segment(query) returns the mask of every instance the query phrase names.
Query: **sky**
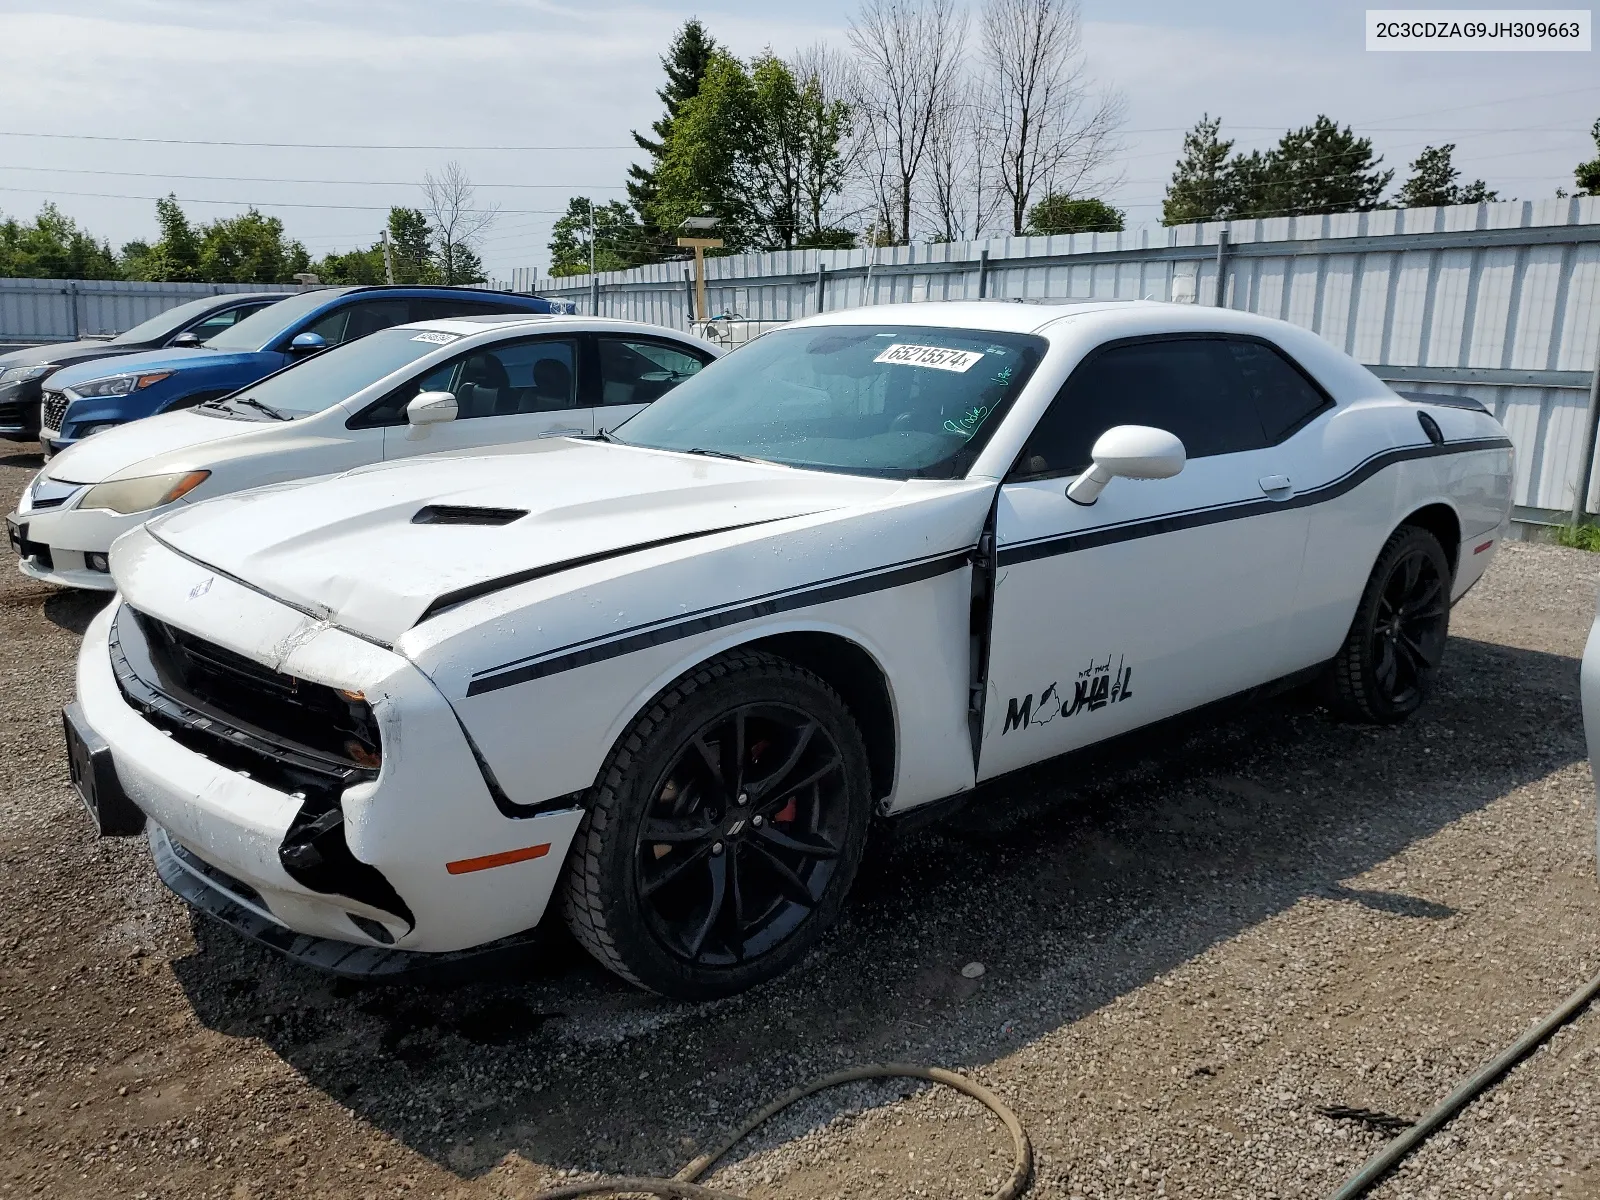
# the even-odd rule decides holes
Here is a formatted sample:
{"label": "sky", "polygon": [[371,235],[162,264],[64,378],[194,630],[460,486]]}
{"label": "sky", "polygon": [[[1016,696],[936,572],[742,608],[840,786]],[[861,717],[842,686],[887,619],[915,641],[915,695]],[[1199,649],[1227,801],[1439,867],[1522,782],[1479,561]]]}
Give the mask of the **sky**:
{"label": "sky", "polygon": [[[721,43],[747,57],[769,46],[781,55],[820,41],[845,46],[856,0],[778,0],[684,4],[598,0],[257,0],[245,5],[206,0],[0,0],[0,44],[11,48],[0,81],[0,213],[29,217],[48,200],[112,243],[154,236],[154,198],[174,191],[195,219],[235,213],[252,204],[279,218],[314,255],[372,244],[390,204],[419,205],[422,173],[457,159],[500,214],[479,248],[493,277],[548,263],[549,228],[572,194],[621,199],[627,164],[640,158],[628,135],[659,116],[660,55],[684,18],[697,14]],[[1090,74],[1127,98],[1127,117],[1107,199],[1126,210],[1130,227],[1159,223],[1160,200],[1186,130],[1205,112],[1219,116],[1240,150],[1264,147],[1323,112],[1370,138],[1400,179],[1421,146],[1454,141],[1465,178],[1482,177],[1505,198],[1543,198],[1572,185],[1572,167],[1597,153],[1588,129],[1600,115],[1600,53],[1368,53],[1361,6],[1341,0],[1310,3],[1258,0],[1081,0]]]}

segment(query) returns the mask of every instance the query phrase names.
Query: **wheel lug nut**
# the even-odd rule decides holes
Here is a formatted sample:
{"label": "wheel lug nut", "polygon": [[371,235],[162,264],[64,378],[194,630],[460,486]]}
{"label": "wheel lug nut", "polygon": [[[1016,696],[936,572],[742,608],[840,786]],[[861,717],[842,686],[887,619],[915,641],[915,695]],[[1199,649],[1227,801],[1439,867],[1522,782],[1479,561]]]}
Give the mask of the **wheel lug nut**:
{"label": "wheel lug nut", "polygon": [[724,845],[720,842],[716,842],[711,848],[711,852],[713,856],[718,856],[722,854],[724,850]]}
{"label": "wheel lug nut", "polygon": [[757,815],[752,818],[752,826],[758,828],[762,827],[764,823],[764,817]]}
{"label": "wheel lug nut", "polygon": [[747,793],[741,792],[737,798],[738,805],[743,806],[748,804],[749,798]]}

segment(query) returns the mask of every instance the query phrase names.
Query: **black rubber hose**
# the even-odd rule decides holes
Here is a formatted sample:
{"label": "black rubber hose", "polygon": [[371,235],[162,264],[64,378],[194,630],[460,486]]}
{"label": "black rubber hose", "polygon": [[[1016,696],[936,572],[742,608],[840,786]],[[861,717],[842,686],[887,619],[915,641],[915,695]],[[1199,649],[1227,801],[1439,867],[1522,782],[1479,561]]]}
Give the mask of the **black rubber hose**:
{"label": "black rubber hose", "polygon": [[611,1178],[563,1185],[537,1193],[531,1200],[564,1200],[600,1194],[642,1194],[686,1200],[741,1200],[734,1194],[700,1185],[694,1182],[745,1138],[784,1109],[813,1094],[849,1083],[882,1078],[917,1078],[949,1087],[979,1101],[999,1118],[1012,1136],[1014,1147],[1014,1170],[991,1200],[1016,1200],[1027,1190],[1032,1170],[1032,1146],[1016,1114],[994,1092],[963,1076],[940,1068],[885,1062],[844,1069],[820,1077],[783,1094],[750,1117],[713,1150],[694,1159],[671,1179],[648,1177]]}
{"label": "black rubber hose", "polygon": [[1517,1041],[1459,1085],[1438,1105],[1409,1129],[1395,1138],[1330,1196],[1328,1200],[1352,1200],[1363,1195],[1417,1146],[1579,1012],[1600,994],[1600,976],[1596,976],[1526,1032]]}

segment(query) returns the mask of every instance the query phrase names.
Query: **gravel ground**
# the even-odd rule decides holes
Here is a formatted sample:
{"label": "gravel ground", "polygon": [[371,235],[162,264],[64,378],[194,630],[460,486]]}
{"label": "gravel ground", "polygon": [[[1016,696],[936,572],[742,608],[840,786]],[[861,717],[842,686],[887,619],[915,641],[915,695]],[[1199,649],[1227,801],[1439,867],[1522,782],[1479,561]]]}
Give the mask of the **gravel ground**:
{"label": "gravel ground", "polygon": [[[1576,665],[1594,606],[1600,556],[1515,543],[1457,612],[1440,694],[1418,719],[1390,731],[1337,725],[1298,698],[1150,736],[1133,749],[1013,778],[960,823],[906,836],[871,866],[841,926],[798,971],[750,995],[693,1008],[667,1004],[619,985],[561,936],[495,975],[424,986],[356,987],[291,966],[188,913],[156,880],[141,841],[96,842],[66,781],[56,710],[69,697],[76,640],[97,604],[2,573],[0,620],[0,1197],[514,1197],[586,1172],[671,1173],[752,1108],[809,1076],[849,1064],[896,1059],[967,1070],[1015,1104],[1037,1147],[1036,1197],[1312,1197],[1327,1194],[1386,1139],[1364,1122],[1319,1114],[1332,1104],[1413,1118],[1600,968],[1593,790],[1580,727]],[[846,1088],[787,1112],[709,1180],[752,1197],[977,1197],[1007,1174],[1010,1150],[1000,1125],[964,1097],[907,1083]],[[1374,1192],[1378,1197],[1600,1197],[1600,1010],[1578,1018]],[[0,499],[11,502],[37,460],[0,456]]]}

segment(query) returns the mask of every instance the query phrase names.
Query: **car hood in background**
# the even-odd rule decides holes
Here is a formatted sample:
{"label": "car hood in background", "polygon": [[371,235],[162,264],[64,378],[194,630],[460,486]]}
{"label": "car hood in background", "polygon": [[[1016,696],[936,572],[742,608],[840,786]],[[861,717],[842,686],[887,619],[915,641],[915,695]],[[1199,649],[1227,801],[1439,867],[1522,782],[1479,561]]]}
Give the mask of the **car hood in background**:
{"label": "car hood in background", "polygon": [[172,348],[121,355],[115,363],[86,362],[64,368],[49,377],[49,386],[56,390],[112,375],[166,371],[179,371],[199,363],[211,367],[258,362],[262,352],[222,352],[200,348]]}
{"label": "car hood in background", "polygon": [[19,366],[52,363],[68,365],[92,359],[122,356],[143,352],[140,347],[118,346],[106,341],[83,340],[63,343],[50,343],[0,354],[0,371]]}
{"label": "car hood in background", "polygon": [[[222,497],[150,522],[150,533],[177,552],[357,633],[392,644],[442,597],[524,572],[670,540],[882,500],[904,486],[898,481],[794,470],[771,465],[660,453],[607,444],[567,441],[530,443],[505,453],[420,459],[366,468],[306,485],[269,488]],[[500,524],[417,523],[417,515],[427,506],[451,506],[453,519],[505,520],[507,509],[527,514]]]}
{"label": "car hood in background", "polygon": [[280,427],[279,423],[215,417],[184,410],[138,420],[102,431],[65,449],[50,461],[45,472],[48,477],[63,482],[95,484],[119,477],[131,478],[178,469],[197,469],[208,465],[208,455],[200,450],[192,461],[176,465],[147,463],[151,458],[220,442],[271,427]]}

